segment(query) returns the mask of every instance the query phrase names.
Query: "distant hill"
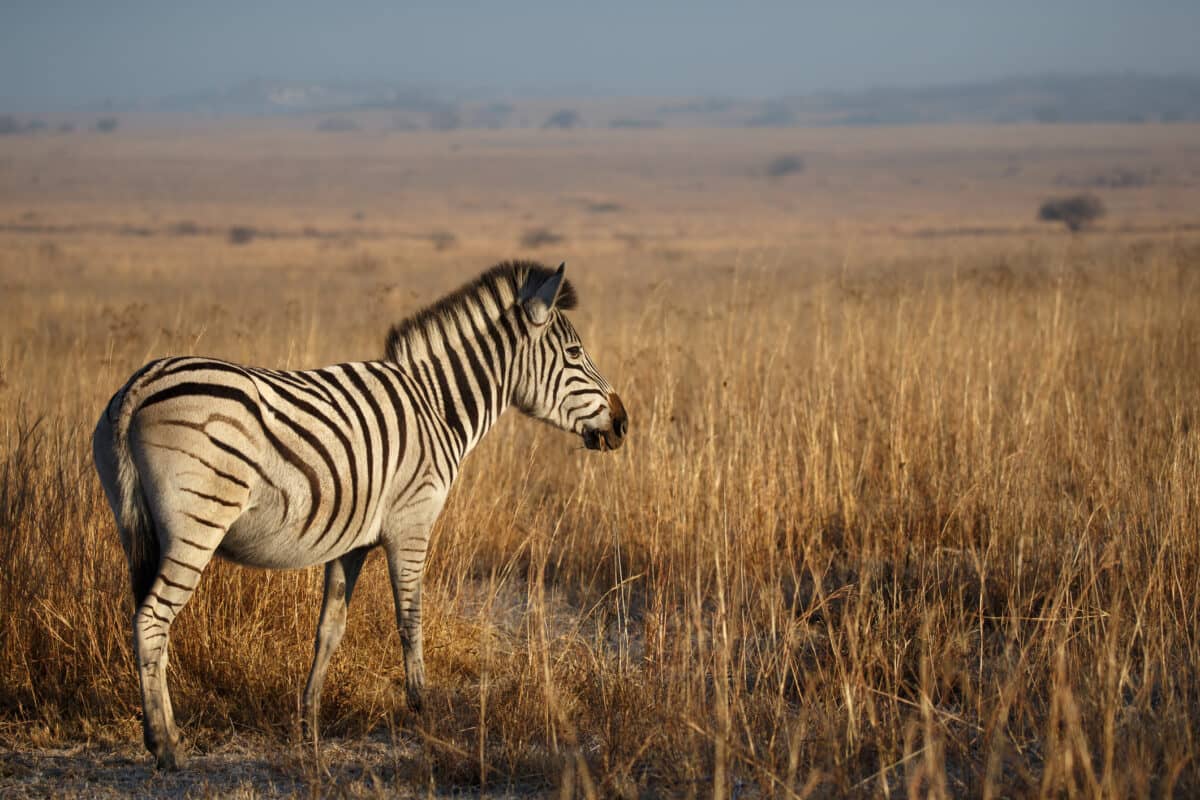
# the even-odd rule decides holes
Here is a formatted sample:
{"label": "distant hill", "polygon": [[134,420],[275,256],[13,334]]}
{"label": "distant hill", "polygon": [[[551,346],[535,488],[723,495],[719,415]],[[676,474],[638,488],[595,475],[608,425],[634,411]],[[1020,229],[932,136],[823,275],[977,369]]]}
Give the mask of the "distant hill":
{"label": "distant hill", "polygon": [[[1200,76],[1155,76],[1135,74],[1104,74],[1096,75],[1045,75],[917,88],[878,88],[854,91],[832,91],[763,99],[716,97],[651,98],[583,97],[555,101],[578,106],[587,125],[621,127],[762,127],[1041,122],[1045,123],[1148,122],[1200,121]],[[513,112],[545,113],[545,98],[517,98],[484,92],[452,93],[400,82],[385,82],[252,80],[219,91],[185,94],[143,102],[104,105],[104,111],[157,111],[251,116],[388,110],[447,118],[455,114],[456,125],[499,128],[519,124],[522,116]],[[423,126],[427,123],[402,119],[396,124]],[[539,125],[541,120],[525,117],[526,124]]]}

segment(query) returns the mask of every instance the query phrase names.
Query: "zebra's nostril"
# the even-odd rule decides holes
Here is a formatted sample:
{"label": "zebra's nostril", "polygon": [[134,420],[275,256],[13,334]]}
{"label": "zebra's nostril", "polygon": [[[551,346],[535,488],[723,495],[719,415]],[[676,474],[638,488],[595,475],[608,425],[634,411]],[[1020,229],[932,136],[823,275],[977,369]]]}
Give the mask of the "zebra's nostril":
{"label": "zebra's nostril", "polygon": [[628,426],[627,418],[623,417],[618,419],[614,422],[614,430],[620,438],[624,438],[627,432]]}

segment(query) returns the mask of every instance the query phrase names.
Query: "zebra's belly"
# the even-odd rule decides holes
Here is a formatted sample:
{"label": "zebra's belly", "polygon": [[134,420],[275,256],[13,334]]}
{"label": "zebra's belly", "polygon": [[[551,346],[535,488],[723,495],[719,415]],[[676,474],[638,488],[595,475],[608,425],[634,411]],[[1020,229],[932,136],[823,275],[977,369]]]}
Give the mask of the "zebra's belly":
{"label": "zebra's belly", "polygon": [[290,569],[306,567],[327,562],[378,538],[378,531],[372,531],[361,525],[343,531],[337,528],[324,532],[317,530],[303,531],[297,523],[280,527],[278,510],[268,507],[251,507],[229,529],[216,550],[218,556],[242,565],[270,569]]}

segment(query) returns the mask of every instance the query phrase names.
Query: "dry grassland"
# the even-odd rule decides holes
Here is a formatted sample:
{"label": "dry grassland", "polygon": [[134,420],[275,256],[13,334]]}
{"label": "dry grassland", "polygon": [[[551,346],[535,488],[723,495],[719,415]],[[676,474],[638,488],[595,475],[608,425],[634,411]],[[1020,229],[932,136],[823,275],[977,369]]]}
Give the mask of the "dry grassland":
{"label": "dry grassland", "polygon": [[[244,131],[142,132],[0,141],[0,790],[14,794],[423,794],[426,790],[595,796],[1194,796],[1200,792],[1200,222],[1200,155],[1193,127],[955,129],[889,131],[466,133],[441,136]],[[572,319],[631,412],[631,440],[618,454],[585,453],[567,435],[509,416],[471,457],[435,532],[426,590],[427,712],[415,717],[404,708],[401,658],[382,557],[370,557],[326,685],[320,755],[299,743],[297,709],[318,611],[320,570],[262,573],[215,562],[172,631],[174,701],[197,766],[179,776],[155,776],[142,752],[126,567],[90,458],[90,428],[110,394],[136,366],[162,353],[203,353],[262,365],[298,367],[379,356],[386,326],[499,259],[517,254],[567,262],[583,301]],[[1032,222],[1038,199],[1114,165],[1157,173],[1149,185],[1105,193],[1110,213],[1101,231],[1076,238]],[[760,171],[782,152],[804,155],[804,173],[771,182]],[[517,241],[541,226],[564,239],[528,252]],[[246,244],[229,241],[233,225],[253,229]]]}

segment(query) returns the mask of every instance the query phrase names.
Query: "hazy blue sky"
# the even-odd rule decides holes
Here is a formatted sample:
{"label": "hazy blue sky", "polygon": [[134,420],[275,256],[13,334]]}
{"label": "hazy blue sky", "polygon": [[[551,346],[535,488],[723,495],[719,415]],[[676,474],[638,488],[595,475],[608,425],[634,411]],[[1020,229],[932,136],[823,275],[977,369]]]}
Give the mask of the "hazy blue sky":
{"label": "hazy blue sky", "polygon": [[1139,71],[1154,73],[1200,73],[1200,0],[1040,0],[951,1],[787,3],[783,2],[660,3],[607,0],[579,2],[281,2],[83,0],[79,2],[0,0],[0,102],[45,105],[112,98],[137,98],[224,87],[251,77],[294,79],[374,79],[427,82],[447,87],[545,91],[561,88],[643,94],[708,92],[763,95],[884,85],[914,85],[1047,72]]}

